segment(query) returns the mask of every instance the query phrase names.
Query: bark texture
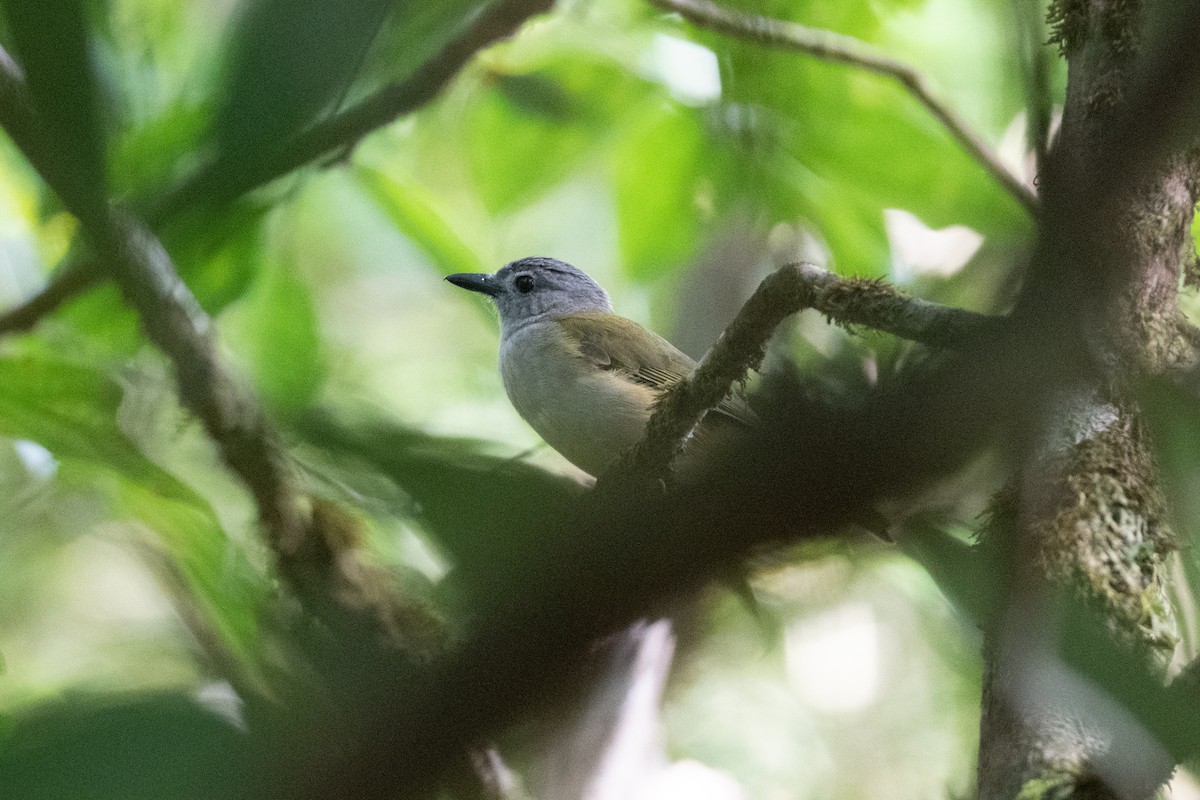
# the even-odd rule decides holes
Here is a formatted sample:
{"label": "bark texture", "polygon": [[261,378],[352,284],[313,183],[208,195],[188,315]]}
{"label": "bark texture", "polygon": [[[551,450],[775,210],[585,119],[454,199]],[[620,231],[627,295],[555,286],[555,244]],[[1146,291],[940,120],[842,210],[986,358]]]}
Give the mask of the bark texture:
{"label": "bark texture", "polygon": [[[1030,444],[1022,473],[998,501],[982,544],[1003,539],[1011,560],[1013,596],[1006,614],[986,636],[978,794],[984,800],[1007,798],[1151,798],[1175,767],[1160,746],[1131,723],[1126,730],[1118,708],[1056,660],[1055,597],[1067,596],[1103,616],[1111,634],[1163,673],[1178,638],[1165,593],[1165,559],[1174,548],[1153,463],[1132,390],[1139,378],[1162,371],[1183,359],[1189,347],[1178,335],[1177,286],[1193,251],[1190,228],[1198,187],[1195,152],[1179,151],[1139,184],[1123,188],[1095,235],[1104,241],[1081,260],[1068,244],[1035,258],[1025,295],[1028,303],[1053,302],[1071,306],[1079,348],[1096,368],[1090,376],[1065,382],[1046,407],[1038,441]],[[1134,83],[1148,4],[1129,0],[1057,0],[1050,13],[1056,39],[1069,63],[1069,82],[1061,132],[1051,154],[1065,180],[1086,179]],[[1048,180],[1046,195],[1063,186]]]}

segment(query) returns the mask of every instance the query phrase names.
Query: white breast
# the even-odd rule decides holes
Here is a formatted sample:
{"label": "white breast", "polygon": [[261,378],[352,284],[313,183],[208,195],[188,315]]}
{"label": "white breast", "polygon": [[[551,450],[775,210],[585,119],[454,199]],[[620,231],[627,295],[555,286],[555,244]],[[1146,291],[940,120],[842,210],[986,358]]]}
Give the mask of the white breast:
{"label": "white breast", "polygon": [[596,476],[627,448],[640,440],[655,394],[648,388],[631,382],[612,372],[603,370],[571,352],[561,327],[553,319],[526,325],[502,338],[500,356],[501,375],[509,399],[520,414],[548,444],[577,466]]}

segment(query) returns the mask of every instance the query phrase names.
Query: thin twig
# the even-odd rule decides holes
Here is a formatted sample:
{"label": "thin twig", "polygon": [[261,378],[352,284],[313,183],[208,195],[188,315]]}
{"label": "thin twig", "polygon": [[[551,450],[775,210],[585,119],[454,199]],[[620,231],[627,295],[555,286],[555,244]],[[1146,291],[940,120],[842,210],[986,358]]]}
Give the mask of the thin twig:
{"label": "thin twig", "polygon": [[923,105],[979,164],[1036,219],[1040,206],[1037,196],[1008,169],[990,147],[957,112],[935,97],[923,75],[909,64],[880,53],[866,43],[851,37],[780,20],[729,10],[705,0],[649,0],[663,10],[677,13],[697,26],[779,49],[803,53],[831,62],[849,65],[896,80]]}
{"label": "thin twig", "polygon": [[51,278],[48,284],[37,293],[18,305],[0,314],[0,335],[29,331],[47,316],[100,281],[103,276],[90,264],[72,262],[57,271]]}
{"label": "thin twig", "polygon": [[148,229],[131,219],[113,216],[106,231],[87,231],[103,251],[105,261],[132,306],[138,311],[147,335],[175,364],[181,400],[199,419],[218,446],[225,461],[250,490],[276,551],[286,556],[295,554],[308,536],[308,522],[300,512],[299,498],[284,467],[284,455],[262,409],[225,367],[216,354],[214,325],[177,273],[164,248]]}
{"label": "thin twig", "polygon": [[147,213],[147,219],[153,226],[191,206],[226,202],[338,150],[356,144],[369,133],[422,107],[438,97],[467,62],[480,50],[514,33],[527,19],[552,8],[553,0],[502,0],[485,9],[457,36],[404,80],[384,87],[352,107],[333,116],[294,138],[274,154],[268,154],[245,169],[233,171],[219,158],[204,167],[169,193]]}
{"label": "thin twig", "polygon": [[663,474],[691,431],[706,412],[716,406],[747,373],[759,366],[774,330],[787,316],[811,308],[844,325],[859,325],[940,348],[960,348],[982,336],[999,333],[1005,319],[940,305],[914,298],[882,282],[843,278],[809,263],[787,265],[766,277],[713,347],[689,375],[661,397],[639,444],[624,455],[598,484],[603,491],[608,483]]}

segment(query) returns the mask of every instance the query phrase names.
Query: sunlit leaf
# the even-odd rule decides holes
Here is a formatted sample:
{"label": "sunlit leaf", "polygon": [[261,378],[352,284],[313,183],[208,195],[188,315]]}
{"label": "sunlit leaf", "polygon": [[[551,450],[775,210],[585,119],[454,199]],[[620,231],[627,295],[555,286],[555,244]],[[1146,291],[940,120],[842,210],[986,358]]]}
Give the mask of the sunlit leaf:
{"label": "sunlit leaf", "polygon": [[[630,274],[643,279],[657,275],[664,266],[683,262],[696,250],[702,225],[712,214],[714,186],[705,161],[711,156],[703,129],[694,112],[677,109],[664,109],[658,113],[645,113],[639,123],[622,141],[614,159],[620,246],[624,266]],[[709,207],[703,208],[706,199]]]}

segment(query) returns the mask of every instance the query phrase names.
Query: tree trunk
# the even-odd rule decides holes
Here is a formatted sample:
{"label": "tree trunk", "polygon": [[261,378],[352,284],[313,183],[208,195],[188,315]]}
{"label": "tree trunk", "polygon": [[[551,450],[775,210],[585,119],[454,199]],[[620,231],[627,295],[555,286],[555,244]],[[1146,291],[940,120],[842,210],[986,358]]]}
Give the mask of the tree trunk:
{"label": "tree trunk", "polygon": [[[1177,153],[1149,179],[1113,198],[1111,224],[1094,233],[1105,240],[1082,264],[1076,252],[1059,251],[1050,259],[1061,269],[1052,279],[1034,257],[1023,303],[1048,302],[1034,296],[1054,281],[1061,281],[1049,302],[1073,303],[1082,347],[1102,369],[1096,378],[1070,382],[1051,401],[1014,487],[996,500],[996,511],[981,544],[998,543],[1013,555],[1013,597],[999,622],[986,634],[978,786],[981,800],[1083,797],[1151,798],[1175,767],[1164,751],[1109,699],[1057,660],[1053,597],[1063,593],[1103,615],[1111,633],[1163,674],[1176,642],[1174,622],[1165,597],[1165,559],[1175,547],[1132,389],[1139,377],[1163,370],[1180,357],[1176,300],[1181,271],[1192,249],[1190,226],[1197,196],[1196,158]],[[1075,165],[1097,163],[1091,156],[1112,134],[1110,128],[1129,90],[1149,5],[1121,0],[1057,0],[1050,12],[1056,38],[1068,60],[1069,80],[1061,130],[1051,156],[1069,178]],[[1046,204],[1061,184],[1045,181]],[[1043,230],[1042,243],[1054,234]]]}

